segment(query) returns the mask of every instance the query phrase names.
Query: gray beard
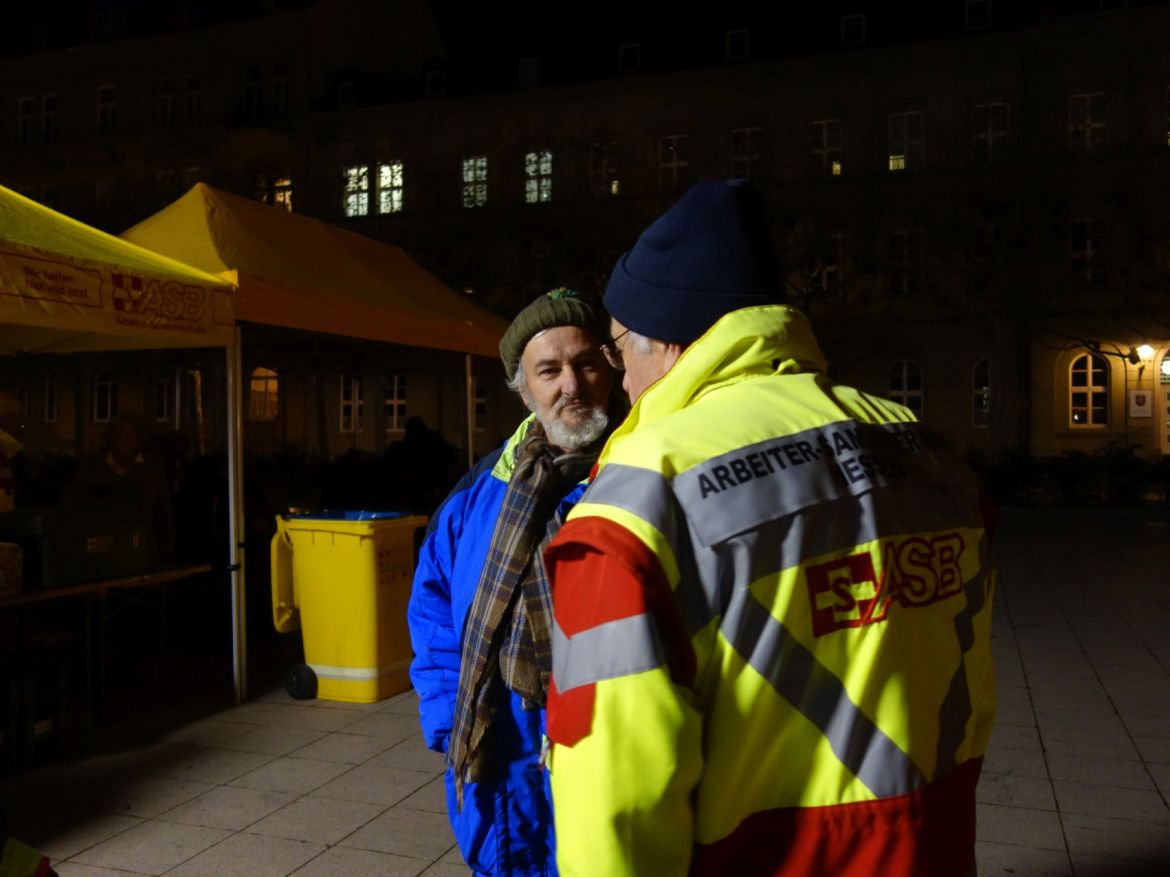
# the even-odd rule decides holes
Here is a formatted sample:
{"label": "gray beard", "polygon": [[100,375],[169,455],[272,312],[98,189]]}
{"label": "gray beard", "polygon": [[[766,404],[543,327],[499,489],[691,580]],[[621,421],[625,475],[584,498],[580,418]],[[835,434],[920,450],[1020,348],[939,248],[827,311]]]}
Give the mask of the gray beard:
{"label": "gray beard", "polygon": [[592,407],[583,423],[570,424],[558,418],[555,411],[548,413],[547,419],[544,412],[538,412],[538,417],[544,429],[548,440],[551,445],[566,451],[573,451],[590,445],[602,436],[608,424],[608,415],[603,407]]}

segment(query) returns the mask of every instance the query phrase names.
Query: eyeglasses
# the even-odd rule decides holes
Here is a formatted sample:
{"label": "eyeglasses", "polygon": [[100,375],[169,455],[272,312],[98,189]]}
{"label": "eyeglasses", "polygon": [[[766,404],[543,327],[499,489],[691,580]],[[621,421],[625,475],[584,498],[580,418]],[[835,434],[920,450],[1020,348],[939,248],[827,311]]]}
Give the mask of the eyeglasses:
{"label": "eyeglasses", "polygon": [[611,367],[617,370],[624,370],[624,357],[622,348],[617,345],[617,341],[623,337],[632,330],[627,329],[606,343],[600,346],[600,350]]}

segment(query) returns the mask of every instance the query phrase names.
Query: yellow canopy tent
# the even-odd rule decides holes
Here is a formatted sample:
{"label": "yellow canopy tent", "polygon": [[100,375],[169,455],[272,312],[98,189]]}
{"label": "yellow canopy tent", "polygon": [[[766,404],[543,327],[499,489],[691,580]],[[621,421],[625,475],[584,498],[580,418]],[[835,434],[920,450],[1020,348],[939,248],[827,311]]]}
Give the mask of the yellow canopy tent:
{"label": "yellow canopy tent", "polygon": [[[124,232],[122,238],[231,281],[239,289],[235,312],[238,320],[417,347],[464,352],[465,356],[468,457],[472,459],[473,399],[470,355],[498,356],[498,342],[508,323],[459,295],[420,266],[405,251],[334,226],[199,184],[167,207]],[[242,424],[242,365],[239,327],[229,370],[229,385],[235,387],[230,429],[238,443]],[[235,529],[233,574],[243,580],[242,532]],[[242,484],[241,454],[234,454],[232,476]],[[237,676],[238,692],[246,682]]]}
{"label": "yellow canopy tent", "polygon": [[326,223],[255,202],[199,183],[173,203],[123,233],[125,239],[232,281],[240,289],[236,315],[239,320],[393,343],[495,357],[507,323],[449,288],[419,265],[404,250],[350,232]]}
{"label": "yellow canopy tent", "polygon": [[[0,354],[59,353],[105,350],[192,347],[225,347],[229,366],[235,358],[235,290],[230,282],[86,225],[0,186]],[[233,573],[232,586],[233,668],[237,700],[244,697],[243,580]],[[232,533],[240,527],[240,478],[230,477],[229,488]],[[238,434],[228,427],[228,454],[237,464],[240,457]],[[239,386],[229,381],[229,406],[241,395]],[[233,569],[239,565],[235,538],[230,551]]]}
{"label": "yellow canopy tent", "polygon": [[0,352],[64,352],[106,349],[228,346],[233,339],[235,298],[230,282],[99,231],[0,186]]}

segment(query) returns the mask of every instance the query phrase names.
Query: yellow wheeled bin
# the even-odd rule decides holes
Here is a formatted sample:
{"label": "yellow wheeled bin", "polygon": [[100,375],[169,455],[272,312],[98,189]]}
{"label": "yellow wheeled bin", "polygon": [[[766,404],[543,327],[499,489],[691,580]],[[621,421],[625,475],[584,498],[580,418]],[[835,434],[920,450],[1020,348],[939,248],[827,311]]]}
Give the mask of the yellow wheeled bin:
{"label": "yellow wheeled bin", "polygon": [[413,576],[415,533],[428,522],[426,517],[383,512],[325,512],[277,518],[277,531],[271,543],[271,582],[274,626],[278,632],[302,631],[305,663],[291,669],[285,679],[290,695],[360,703],[373,703],[410,688],[408,669],[412,654],[406,611]]}

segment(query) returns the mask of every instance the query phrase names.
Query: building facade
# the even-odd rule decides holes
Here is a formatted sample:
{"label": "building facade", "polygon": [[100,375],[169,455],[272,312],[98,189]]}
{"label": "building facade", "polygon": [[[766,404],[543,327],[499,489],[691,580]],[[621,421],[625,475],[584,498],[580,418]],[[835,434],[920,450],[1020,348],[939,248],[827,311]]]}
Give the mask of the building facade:
{"label": "building facade", "polygon": [[[567,284],[598,293],[619,253],[695,178],[749,177],[767,201],[792,300],[813,318],[835,376],[906,403],[960,447],[991,455],[1018,448],[1040,455],[1132,445],[1143,455],[1170,454],[1170,209],[1160,195],[1170,173],[1170,13],[1166,3],[923,3],[919,22],[830,5],[776,30],[735,9],[682,31],[649,24],[550,42],[514,40],[485,61],[425,3],[322,2],[260,5],[245,15],[194,2],[169,5],[189,16],[130,26],[140,4],[124,3],[121,30],[93,12],[109,3],[71,4],[89,11],[89,35],[70,48],[7,52],[0,73],[0,182],[113,232],[140,220],[199,179],[402,246],[450,285],[507,317],[544,289]],[[404,415],[418,413],[461,445],[462,376],[416,352],[354,348],[345,365],[264,353],[247,365],[255,399],[246,437],[252,447],[378,448]],[[487,365],[478,368],[484,442],[494,441],[520,412]],[[103,390],[89,367],[62,381],[86,399],[73,416],[88,417]],[[145,404],[172,368],[165,362],[142,370]]]}

